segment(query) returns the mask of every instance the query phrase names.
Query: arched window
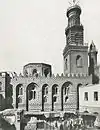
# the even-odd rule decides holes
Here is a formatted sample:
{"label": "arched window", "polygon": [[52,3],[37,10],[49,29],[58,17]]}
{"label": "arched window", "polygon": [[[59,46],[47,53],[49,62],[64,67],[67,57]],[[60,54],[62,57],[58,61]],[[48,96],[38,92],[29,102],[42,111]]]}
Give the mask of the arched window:
{"label": "arched window", "polygon": [[79,54],[76,58],[76,66],[78,67],[82,67],[82,58]]}
{"label": "arched window", "polygon": [[32,83],[29,84],[26,89],[26,110],[28,111],[30,103],[30,99],[32,102],[35,98],[36,100],[36,95],[37,93],[36,92],[38,85],[32,82]]}
{"label": "arched window", "polygon": [[61,90],[61,110],[65,109],[64,108],[64,104],[65,102],[65,105],[68,100],[69,98],[70,100],[70,95],[72,84],[69,80],[68,82],[66,82],[62,85]]}
{"label": "arched window", "polygon": [[47,68],[44,70],[44,74],[46,78],[50,72],[49,68]]}
{"label": "arched window", "polygon": [[37,69],[34,69],[32,73],[32,76],[34,76],[38,77],[38,74]]}
{"label": "arched window", "polygon": [[44,84],[42,90],[42,102],[44,103],[48,101],[48,85],[46,84]]}
{"label": "arched window", "polygon": [[20,99],[19,98],[23,93],[23,84],[18,84],[16,87],[16,108],[18,108],[18,103],[21,103],[19,101]]}
{"label": "arched window", "polygon": [[52,87],[52,111],[56,109],[56,104],[54,104],[58,102],[58,97],[59,89],[58,91],[59,86],[56,84],[55,83]]}

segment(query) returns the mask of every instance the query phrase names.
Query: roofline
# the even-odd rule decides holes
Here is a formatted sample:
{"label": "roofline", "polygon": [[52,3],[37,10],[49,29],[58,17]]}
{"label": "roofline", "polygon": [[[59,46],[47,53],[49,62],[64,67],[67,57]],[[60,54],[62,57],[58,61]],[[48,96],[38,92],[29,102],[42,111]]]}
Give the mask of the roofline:
{"label": "roofline", "polygon": [[25,67],[29,65],[46,65],[51,67],[51,65],[50,64],[42,63],[29,63],[23,66]]}
{"label": "roofline", "polygon": [[79,87],[81,88],[88,87],[92,87],[100,85],[100,84],[89,84],[87,85],[83,85]]}

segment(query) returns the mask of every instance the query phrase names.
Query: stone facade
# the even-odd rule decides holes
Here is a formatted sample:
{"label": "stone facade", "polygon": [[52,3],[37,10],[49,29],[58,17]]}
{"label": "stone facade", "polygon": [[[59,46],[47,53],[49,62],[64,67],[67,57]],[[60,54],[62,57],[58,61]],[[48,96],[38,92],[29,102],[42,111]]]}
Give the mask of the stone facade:
{"label": "stone facade", "polygon": [[[84,84],[82,85],[89,84],[91,81],[91,77],[89,77],[85,75],[71,75],[61,76],[57,75],[56,77],[52,75],[51,77],[47,77],[47,78],[40,76],[42,77],[31,77],[27,78],[23,77],[16,77],[12,80],[13,88],[13,104],[14,108],[25,109],[23,110],[42,111],[62,111],[60,110],[69,111],[75,111],[77,108],[77,90],[78,86]],[[31,90],[32,91],[36,92],[35,98],[34,99],[34,94],[32,99],[29,99],[28,94]],[[17,89],[18,87],[20,91],[22,87],[22,93],[17,93]],[[19,104],[18,101],[19,96],[21,98],[21,102]],[[45,94],[44,90],[45,92],[44,88],[47,88],[47,92]],[[34,87],[30,90],[29,91],[29,87]],[[56,89],[56,90],[53,89],[57,88]]]}
{"label": "stone facade", "polygon": [[6,73],[1,73],[0,78],[0,95],[4,96],[3,97],[4,99],[6,95],[5,91],[6,87],[6,80],[5,82],[6,78]]}
{"label": "stone facade", "polygon": [[83,30],[84,32],[83,25],[80,24],[80,20],[81,8],[77,5],[71,7],[67,9],[68,25],[66,29],[65,28],[66,41],[66,45],[63,52],[64,62],[64,72],[61,76],[57,75],[57,76],[52,75],[52,72],[51,65],[46,64],[42,63],[30,63],[24,66],[23,68],[23,72],[24,73],[19,76],[16,75],[11,81],[11,83],[13,86],[13,107],[17,109],[23,109],[27,111],[42,111],[46,112],[55,111],[64,111],[66,112],[71,111],[76,112],[79,108],[79,86],[88,84],[92,83],[92,77],[88,75],[88,48],[87,44],[84,44],[84,37]]}
{"label": "stone facade", "polygon": [[9,73],[5,72],[0,72],[0,110],[3,110],[12,106],[12,92],[13,94],[12,85],[10,84],[11,80],[11,77]]}

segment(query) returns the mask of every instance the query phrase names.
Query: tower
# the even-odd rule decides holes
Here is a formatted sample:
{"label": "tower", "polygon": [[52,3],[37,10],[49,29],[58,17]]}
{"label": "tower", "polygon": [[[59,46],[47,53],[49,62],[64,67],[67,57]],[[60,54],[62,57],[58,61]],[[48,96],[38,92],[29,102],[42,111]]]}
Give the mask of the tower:
{"label": "tower", "polygon": [[89,56],[89,75],[94,74],[94,69],[96,68],[97,64],[97,56],[98,52],[95,45],[93,41],[92,42],[89,49],[89,54],[88,52]]}
{"label": "tower", "polygon": [[89,54],[89,75],[92,75],[92,83],[94,84],[98,84],[99,83],[99,79],[98,75],[99,71],[97,65],[97,56],[98,52],[95,45],[93,41],[92,42],[90,46],[88,56]]}
{"label": "tower", "polygon": [[76,4],[74,4],[74,5],[68,8],[67,12],[66,16],[67,14],[68,20],[68,25],[66,29],[65,28],[66,41],[66,45],[63,51],[64,63],[64,73],[65,75],[69,73],[72,74],[70,73],[78,74],[82,73],[84,74],[88,74],[88,46],[84,44],[84,37],[83,30],[84,32],[83,26],[80,22],[80,18],[81,10],[80,6],[79,6]]}

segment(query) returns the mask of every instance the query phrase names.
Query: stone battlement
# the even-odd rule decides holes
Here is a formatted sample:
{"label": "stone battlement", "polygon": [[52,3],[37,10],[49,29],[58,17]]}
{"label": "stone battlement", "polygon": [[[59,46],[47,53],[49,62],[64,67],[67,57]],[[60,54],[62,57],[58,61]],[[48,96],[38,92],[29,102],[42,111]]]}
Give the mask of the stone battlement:
{"label": "stone battlement", "polygon": [[88,77],[88,74],[77,74],[71,73],[70,75],[70,73],[65,75],[62,73],[61,75],[57,74],[56,77],[53,73],[52,77],[59,78],[83,78]]}
{"label": "stone battlement", "polygon": [[62,78],[60,79],[65,78],[85,78],[89,76],[88,74],[81,74],[83,73],[79,74],[73,74],[75,73],[70,74],[70,73],[65,75],[62,73],[61,75],[57,74],[56,75],[52,74],[52,76],[50,76],[48,75],[47,77],[39,75],[37,78],[36,76],[24,77],[24,76],[20,74],[19,76],[16,76],[12,79],[26,79],[24,78],[28,79],[32,79],[30,78],[35,79],[43,79],[50,78],[48,79],[52,78],[50,79],[54,78],[57,79]]}

